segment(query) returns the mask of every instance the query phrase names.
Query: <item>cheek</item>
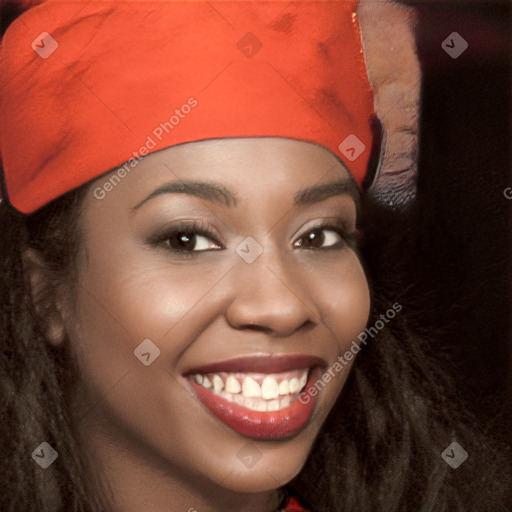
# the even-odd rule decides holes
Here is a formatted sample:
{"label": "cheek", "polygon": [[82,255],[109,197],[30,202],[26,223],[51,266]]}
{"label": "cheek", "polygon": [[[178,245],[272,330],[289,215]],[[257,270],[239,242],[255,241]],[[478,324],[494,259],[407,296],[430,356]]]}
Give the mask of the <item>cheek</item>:
{"label": "cheek", "polygon": [[331,271],[320,274],[311,288],[311,293],[322,312],[323,321],[335,337],[338,351],[343,352],[366,326],[370,311],[370,293],[368,283],[363,269],[354,251],[349,251],[340,267],[332,267]]}
{"label": "cheek", "polygon": [[315,413],[315,418],[318,424],[323,424],[345,384],[356,357],[363,348],[359,346],[358,335],[363,332],[367,324],[370,311],[370,293],[368,283],[363,269],[356,255],[351,251],[339,266],[330,266],[326,272],[320,272],[315,275],[314,285],[310,286],[310,292],[321,314],[323,323],[329,332],[328,337],[328,366],[322,373],[318,374],[309,387],[309,391],[312,396],[320,395],[324,397]]}
{"label": "cheek", "polygon": [[[154,445],[171,460],[185,460],[194,451],[197,439],[205,434],[186,421],[187,414],[200,408],[199,404],[191,403],[190,397],[174,374],[181,355],[194,340],[207,321],[197,318],[201,301],[218,280],[216,272],[205,275],[194,272],[171,272],[169,266],[155,259],[145,262],[143,254],[139,253],[135,259],[110,259],[99,254],[90,259],[86,269],[81,272],[75,315],[68,330],[80,373],[80,380],[76,403],[79,407],[78,418],[86,417],[88,422],[98,422],[124,439],[137,439],[136,451],[142,446]],[[138,346],[148,338],[160,352],[153,360],[153,348],[149,347],[151,362],[147,367],[134,353]]]}
{"label": "cheek", "polygon": [[[155,390],[168,390],[177,386],[175,400],[179,400],[184,388],[170,376],[177,373],[176,369],[182,355],[210,323],[215,312],[221,310],[218,302],[223,300],[223,295],[216,286],[229,269],[229,264],[220,264],[202,273],[190,265],[182,267],[169,265],[168,255],[160,256],[132,247],[125,251],[113,251],[105,244],[97,243],[93,254],[82,265],[79,275],[78,294],[73,318],[67,328],[81,375],[82,386],[89,400],[95,401],[104,396],[113,397],[112,389],[119,393],[126,390],[126,399],[115,406],[125,408],[127,414],[134,397],[144,391],[156,398]],[[146,367],[134,353],[145,340],[150,340],[156,348],[150,355],[152,363]],[[130,380],[137,381],[141,392],[135,393],[128,389]],[[169,403],[158,404],[160,410],[167,410]],[[120,241],[109,246],[123,247]],[[158,354],[154,360],[153,353]]]}
{"label": "cheek", "polygon": [[99,253],[83,272],[80,287],[80,300],[81,308],[77,316],[81,318],[83,327],[89,329],[95,327],[103,331],[113,344],[116,340],[114,333],[121,334],[121,339],[139,343],[146,338],[161,340],[177,327],[184,318],[198,306],[218,279],[219,274],[223,270],[217,268],[214,272],[200,273],[188,268],[171,267],[164,257],[160,260],[156,258],[144,257],[144,251],[140,251],[129,257],[114,259]]}
{"label": "cheek", "polygon": [[[82,371],[88,373],[89,380],[108,390],[127,372],[141,365],[133,352],[145,340],[150,339],[161,350],[159,365],[165,359],[165,367],[171,371],[180,355],[203,327],[202,322],[197,321],[197,310],[201,308],[202,300],[218,279],[216,271],[207,274],[188,271],[171,271],[168,264],[157,260],[145,261],[142,253],[135,258],[109,258],[104,254],[99,254],[88,262],[87,268],[82,271],[78,288],[78,300],[71,332],[72,344]],[[183,336],[183,329],[193,330],[187,336]]]}

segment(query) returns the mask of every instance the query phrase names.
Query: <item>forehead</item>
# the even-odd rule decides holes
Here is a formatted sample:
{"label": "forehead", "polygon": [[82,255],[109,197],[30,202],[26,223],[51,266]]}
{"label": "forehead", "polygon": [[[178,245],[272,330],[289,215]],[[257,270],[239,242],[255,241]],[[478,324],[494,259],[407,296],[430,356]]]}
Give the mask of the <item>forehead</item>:
{"label": "forehead", "polygon": [[350,175],[344,166],[330,151],[316,144],[297,140],[271,137],[267,138],[242,138],[207,140],[179,145],[151,154],[139,161],[134,161],[124,166],[122,173],[115,170],[103,176],[93,184],[92,190],[102,189],[107,191],[102,202],[123,202],[135,204],[162,185],[177,182],[181,180],[222,183],[228,189],[234,192],[238,200],[275,197],[281,201],[283,194],[292,196],[294,191],[317,184],[343,180],[353,185]]}

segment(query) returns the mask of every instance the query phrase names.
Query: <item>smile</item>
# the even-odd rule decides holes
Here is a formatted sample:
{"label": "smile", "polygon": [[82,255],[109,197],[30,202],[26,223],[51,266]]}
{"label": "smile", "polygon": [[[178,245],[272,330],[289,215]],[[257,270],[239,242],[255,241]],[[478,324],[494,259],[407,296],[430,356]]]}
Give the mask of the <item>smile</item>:
{"label": "smile", "polygon": [[243,436],[260,439],[278,439],[292,436],[305,427],[312,414],[316,397],[306,395],[307,381],[312,380],[321,360],[307,356],[267,357],[256,356],[218,363],[197,369],[186,376],[193,394],[215,417]]}
{"label": "smile", "polygon": [[193,380],[218,396],[254,411],[264,412],[280,410],[290,406],[292,402],[299,398],[299,393],[307,383],[309,368],[286,373],[267,375],[259,373],[245,374],[241,373],[229,374],[223,372],[204,375],[200,374],[192,375]]}

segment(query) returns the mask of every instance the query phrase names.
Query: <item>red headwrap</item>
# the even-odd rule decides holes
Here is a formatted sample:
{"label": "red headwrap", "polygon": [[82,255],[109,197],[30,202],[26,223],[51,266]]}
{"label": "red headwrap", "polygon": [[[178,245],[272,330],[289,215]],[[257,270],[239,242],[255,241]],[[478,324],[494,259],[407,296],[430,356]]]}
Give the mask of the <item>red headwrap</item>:
{"label": "red headwrap", "polygon": [[366,173],[372,141],[370,121],[374,113],[372,94],[365,69],[353,1],[341,0],[308,1],[95,1],[87,2],[50,0],[26,12],[11,24],[2,41],[0,52],[1,85],[0,148],[9,200],[19,211],[30,213],[59,196],[127,162],[125,173],[147,154],[177,144],[213,138],[275,136],[314,142],[324,147],[340,158],[360,185]]}

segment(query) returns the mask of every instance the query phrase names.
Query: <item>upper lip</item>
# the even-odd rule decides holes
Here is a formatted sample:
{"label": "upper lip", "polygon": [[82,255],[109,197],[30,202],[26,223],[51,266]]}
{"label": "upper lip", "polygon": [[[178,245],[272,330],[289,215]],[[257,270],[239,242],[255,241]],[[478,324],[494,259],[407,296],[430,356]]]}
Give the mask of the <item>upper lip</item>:
{"label": "upper lip", "polygon": [[245,356],[207,364],[191,369],[184,373],[184,376],[199,374],[227,372],[233,373],[237,372],[246,373],[278,373],[292,370],[310,368],[318,366],[327,366],[326,361],[319,357],[311,355],[272,355],[268,356],[256,355],[251,356]]}

